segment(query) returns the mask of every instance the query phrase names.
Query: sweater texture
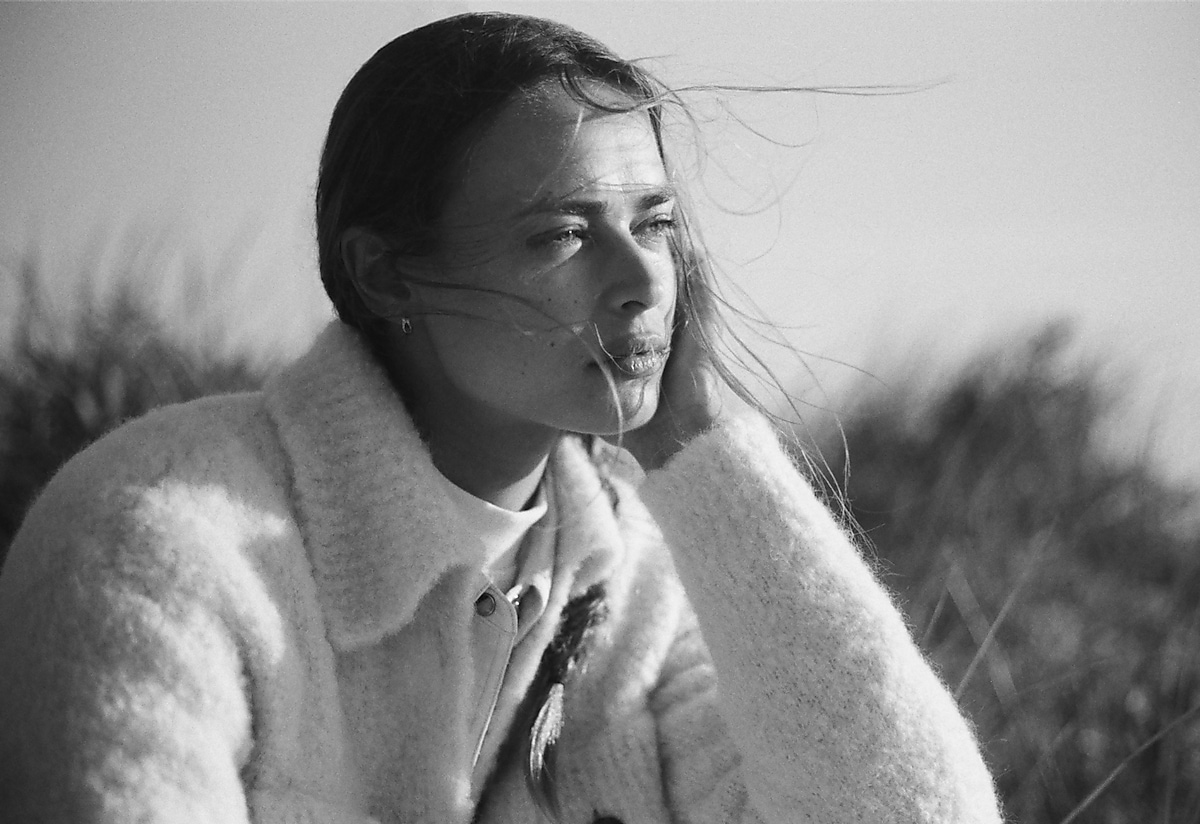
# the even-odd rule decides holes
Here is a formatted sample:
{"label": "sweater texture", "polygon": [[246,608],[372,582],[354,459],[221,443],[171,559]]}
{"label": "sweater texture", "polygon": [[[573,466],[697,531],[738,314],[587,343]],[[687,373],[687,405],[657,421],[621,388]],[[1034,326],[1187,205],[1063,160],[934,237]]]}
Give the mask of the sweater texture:
{"label": "sweater texture", "polygon": [[[564,436],[547,469],[556,503],[557,550],[543,617],[513,648],[482,746],[468,730],[477,714],[477,598],[484,585],[477,540],[467,532],[401,402],[355,333],[333,323],[305,356],[256,393],[214,397],[156,411],[115,431],[67,463],[30,510],[0,577],[0,820],[16,822],[154,822],[290,824],[496,824],[541,821],[518,764],[499,762],[498,753],[566,601],[602,581],[607,589],[608,616],[589,642],[585,668],[568,683],[556,774],[563,823],[589,824],[609,816],[627,824],[761,822],[997,822],[999,818],[992,782],[959,709],[915,646],[904,621],[860,554],[758,417],[730,421],[695,439],[665,466],[634,483],[615,472],[608,482],[579,438]],[[473,775],[478,750],[479,774],[492,776],[482,802]]]}

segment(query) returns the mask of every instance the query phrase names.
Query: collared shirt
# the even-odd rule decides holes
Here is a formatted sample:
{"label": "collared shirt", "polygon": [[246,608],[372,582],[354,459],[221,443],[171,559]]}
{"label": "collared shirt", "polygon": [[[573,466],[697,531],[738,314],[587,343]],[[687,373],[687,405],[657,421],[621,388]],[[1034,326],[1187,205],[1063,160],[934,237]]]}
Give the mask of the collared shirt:
{"label": "collared shirt", "polygon": [[472,495],[446,480],[449,494],[471,531],[481,542],[481,584],[476,603],[476,617],[472,641],[477,701],[472,711],[470,733],[475,744],[476,771],[472,782],[478,787],[483,778],[478,768],[479,753],[488,730],[513,649],[527,635],[543,615],[552,580],[556,546],[556,515],[548,478],[544,478],[531,506],[519,512],[504,509]]}

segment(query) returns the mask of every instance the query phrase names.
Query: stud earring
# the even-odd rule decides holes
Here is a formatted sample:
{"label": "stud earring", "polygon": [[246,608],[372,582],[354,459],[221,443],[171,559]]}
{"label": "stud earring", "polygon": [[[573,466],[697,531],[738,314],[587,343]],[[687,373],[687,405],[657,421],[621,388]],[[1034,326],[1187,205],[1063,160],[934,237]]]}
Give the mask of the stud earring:
{"label": "stud earring", "polygon": [[412,325],[410,319],[407,317],[402,317],[400,320],[400,325],[402,333],[406,335],[411,334],[412,330]]}

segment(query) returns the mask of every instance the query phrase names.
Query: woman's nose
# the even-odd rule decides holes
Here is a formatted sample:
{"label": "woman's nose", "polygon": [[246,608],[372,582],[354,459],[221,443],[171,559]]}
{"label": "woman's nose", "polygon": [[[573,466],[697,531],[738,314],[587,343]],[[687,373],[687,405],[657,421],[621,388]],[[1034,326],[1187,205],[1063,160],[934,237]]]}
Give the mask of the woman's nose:
{"label": "woman's nose", "polygon": [[610,309],[625,314],[637,314],[667,303],[672,299],[676,273],[673,257],[666,249],[643,247],[630,237],[616,242],[605,260],[606,301]]}

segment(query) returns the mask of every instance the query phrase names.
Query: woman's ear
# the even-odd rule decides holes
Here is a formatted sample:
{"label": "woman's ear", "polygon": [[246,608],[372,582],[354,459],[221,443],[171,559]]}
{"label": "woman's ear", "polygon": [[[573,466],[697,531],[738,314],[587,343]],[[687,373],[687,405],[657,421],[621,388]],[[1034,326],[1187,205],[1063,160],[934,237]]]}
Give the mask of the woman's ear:
{"label": "woman's ear", "polygon": [[375,233],[358,227],[353,227],[343,232],[340,245],[343,264],[357,293],[371,312],[381,318],[393,318],[408,315],[413,292],[395,266],[387,243]]}

